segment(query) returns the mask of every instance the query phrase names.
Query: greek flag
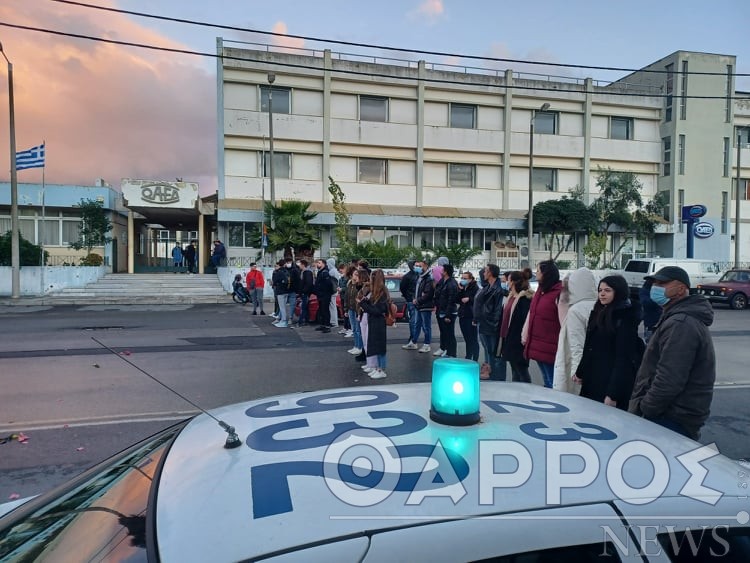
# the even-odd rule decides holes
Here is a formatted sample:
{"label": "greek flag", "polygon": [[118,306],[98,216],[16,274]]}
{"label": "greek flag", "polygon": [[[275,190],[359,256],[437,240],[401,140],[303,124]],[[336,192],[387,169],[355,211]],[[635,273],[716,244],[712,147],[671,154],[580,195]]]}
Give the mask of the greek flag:
{"label": "greek flag", "polygon": [[44,167],[45,165],[45,143],[25,151],[16,152],[16,169],[21,170],[33,168]]}

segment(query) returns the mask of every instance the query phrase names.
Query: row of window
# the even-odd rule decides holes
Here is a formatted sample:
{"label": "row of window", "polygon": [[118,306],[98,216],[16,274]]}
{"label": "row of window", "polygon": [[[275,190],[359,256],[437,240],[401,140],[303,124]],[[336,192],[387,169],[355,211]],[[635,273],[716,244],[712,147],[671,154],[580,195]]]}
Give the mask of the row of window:
{"label": "row of window", "polygon": [[[671,161],[672,153],[672,138],[670,136],[662,138],[662,176],[670,176],[672,171]],[[685,175],[686,146],[686,139],[685,135],[678,135],[677,160],[677,171],[678,175]],[[730,177],[732,140],[728,137],[723,137],[723,161],[722,168],[724,177]],[[738,139],[741,147],[746,147],[750,142],[750,127],[736,127],[735,141],[734,146],[736,149],[736,143]]]}
{"label": "row of window", "polygon": [[[358,158],[357,175],[358,183],[388,184],[388,159],[366,158]],[[476,188],[476,164],[448,163],[447,187],[460,188]],[[535,167],[533,171],[533,189],[539,191],[557,191],[557,169]],[[286,179],[291,178],[292,154],[274,152],[274,166],[273,170],[275,178]],[[270,177],[270,152],[262,153],[262,173],[264,177]]]}
{"label": "row of window", "polygon": [[[52,246],[67,246],[79,240],[81,223],[80,218],[76,220],[56,218],[46,218],[42,221],[41,217],[36,218],[21,216],[19,222],[19,233],[25,239],[37,245]],[[0,233],[5,233],[12,229],[10,217],[0,217]]]}
{"label": "row of window", "polygon": [[[359,117],[360,121],[383,122],[389,122],[389,98],[369,95],[359,95]],[[291,114],[291,88],[261,86],[261,112],[267,112],[269,107],[269,92],[273,113]],[[452,128],[477,129],[477,105],[456,103],[450,103],[448,126]],[[534,128],[536,133],[556,135],[559,130],[559,112],[551,111],[535,111]],[[610,139],[633,140],[633,118],[612,116],[610,120]]]}

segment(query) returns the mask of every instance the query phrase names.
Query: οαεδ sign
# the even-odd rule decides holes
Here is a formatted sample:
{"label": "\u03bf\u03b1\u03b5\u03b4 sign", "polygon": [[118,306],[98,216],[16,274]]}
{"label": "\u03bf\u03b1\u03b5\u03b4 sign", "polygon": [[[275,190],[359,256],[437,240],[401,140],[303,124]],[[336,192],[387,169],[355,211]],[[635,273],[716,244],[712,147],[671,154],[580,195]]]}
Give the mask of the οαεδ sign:
{"label": "\u03bf\u03b1\u03b5\u03b4 sign", "polygon": [[714,227],[711,223],[705,222],[701,222],[694,225],[694,233],[696,237],[701,238],[707,238],[711,237],[714,233]]}
{"label": "\u03bf\u03b1\u03b5\u03b4 sign", "polygon": [[707,207],[703,205],[692,205],[688,206],[682,206],[682,222],[693,221],[699,218],[704,216],[707,212]]}

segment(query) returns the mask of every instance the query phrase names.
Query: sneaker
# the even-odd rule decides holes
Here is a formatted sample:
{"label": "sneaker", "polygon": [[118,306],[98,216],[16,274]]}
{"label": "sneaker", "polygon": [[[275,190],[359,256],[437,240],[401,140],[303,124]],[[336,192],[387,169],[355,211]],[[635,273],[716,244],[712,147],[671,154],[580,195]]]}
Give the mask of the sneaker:
{"label": "sneaker", "polygon": [[323,331],[327,328],[321,325],[317,327],[316,326],[315,331]]}
{"label": "sneaker", "polygon": [[347,338],[353,338],[353,334],[354,334],[352,330],[348,330],[344,333],[344,337]]}
{"label": "sneaker", "polygon": [[443,357],[447,356],[447,351],[442,351],[441,357]]}
{"label": "sneaker", "polygon": [[361,369],[366,372],[369,372],[378,368],[373,368],[365,365],[360,367],[362,368]]}
{"label": "sneaker", "polygon": [[367,359],[365,354],[363,350],[361,353],[354,357],[356,358],[353,358],[357,361],[363,362]]}
{"label": "sneaker", "polygon": [[418,345],[413,342],[410,341],[408,344],[402,346],[402,349],[409,350],[415,350],[419,349]]}
{"label": "sneaker", "polygon": [[276,320],[271,323],[273,326],[277,326],[281,321],[280,320]]}
{"label": "sneaker", "polygon": [[272,314],[269,316],[275,319],[279,319],[279,316],[275,314]]}
{"label": "sneaker", "polygon": [[329,328],[325,328],[325,327],[320,331],[323,333],[330,333],[331,331],[331,329]]}
{"label": "sneaker", "polygon": [[343,328],[341,328],[338,332],[338,334],[342,334],[342,335],[347,333],[347,329]]}
{"label": "sneaker", "polygon": [[261,309],[260,315],[265,315],[265,312],[262,310]]}
{"label": "sneaker", "polygon": [[434,352],[433,351],[433,356],[444,356],[446,352],[444,350],[440,349],[439,349]]}
{"label": "sneaker", "polygon": [[253,311],[252,315],[257,315],[257,312],[255,311]]}
{"label": "sneaker", "polygon": [[378,368],[368,372],[369,377],[372,379],[380,379],[388,377],[384,370]]}
{"label": "sneaker", "polygon": [[431,348],[429,344],[425,344],[419,349],[419,353],[427,353],[431,352]]}
{"label": "sneaker", "polygon": [[288,323],[284,322],[280,322],[278,323],[274,323],[274,327],[275,326],[278,328],[288,328]]}
{"label": "sneaker", "polygon": [[356,356],[362,353],[362,349],[354,347],[352,349],[348,350],[348,353]]}

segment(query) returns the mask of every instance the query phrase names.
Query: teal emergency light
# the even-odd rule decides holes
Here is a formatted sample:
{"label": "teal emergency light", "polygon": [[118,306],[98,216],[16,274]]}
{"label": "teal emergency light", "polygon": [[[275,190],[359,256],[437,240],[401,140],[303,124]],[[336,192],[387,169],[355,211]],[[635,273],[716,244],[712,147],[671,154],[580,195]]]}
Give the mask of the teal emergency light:
{"label": "teal emergency light", "polygon": [[430,418],[436,422],[447,425],[460,426],[472,425],[478,422],[480,418],[479,410],[480,404],[480,378],[479,365],[475,362],[468,360],[453,358],[441,358],[434,361],[432,377]]}

